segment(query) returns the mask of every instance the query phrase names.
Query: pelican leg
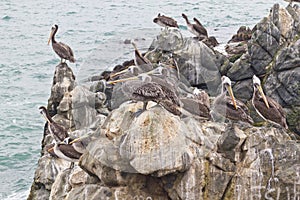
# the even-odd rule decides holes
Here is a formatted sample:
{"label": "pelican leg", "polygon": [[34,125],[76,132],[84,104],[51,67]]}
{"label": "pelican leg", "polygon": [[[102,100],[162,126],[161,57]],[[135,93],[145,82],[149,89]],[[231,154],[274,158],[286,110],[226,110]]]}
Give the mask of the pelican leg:
{"label": "pelican leg", "polygon": [[74,162],[71,162],[69,169],[73,169],[74,167]]}
{"label": "pelican leg", "polygon": [[144,101],[143,108],[144,109],[139,109],[136,113],[135,111],[135,115],[134,113],[135,117],[138,117],[146,110],[148,102],[147,100],[145,103]]}

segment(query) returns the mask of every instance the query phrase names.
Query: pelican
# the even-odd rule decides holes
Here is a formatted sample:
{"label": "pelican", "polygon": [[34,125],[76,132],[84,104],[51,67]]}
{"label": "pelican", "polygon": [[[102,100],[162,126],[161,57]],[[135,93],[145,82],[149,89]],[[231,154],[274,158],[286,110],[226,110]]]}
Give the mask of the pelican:
{"label": "pelican", "polygon": [[52,119],[47,110],[44,106],[40,106],[42,107],[39,107],[40,112],[46,120],[48,123],[48,129],[50,132],[52,136],[56,142],[61,142],[66,138],[69,136],[67,130],[62,126],[57,123]]}
{"label": "pelican", "polygon": [[182,103],[182,108],[188,112],[192,114],[208,120],[211,119],[210,110],[210,105],[209,98],[208,94],[204,91],[197,88],[196,87],[193,91],[193,94],[187,93],[189,94],[185,97],[183,98],[179,98]]}
{"label": "pelican", "polygon": [[[250,117],[248,109],[245,104],[240,101],[236,100],[233,93],[231,85],[231,81],[228,77],[224,76],[222,76],[222,91],[220,95],[215,98],[213,105],[213,111],[231,120],[238,121],[248,122],[248,123],[252,124],[253,122],[252,118]],[[227,96],[227,91],[229,94],[229,96]]]}
{"label": "pelican", "polygon": [[[122,86],[122,90],[130,99],[144,102],[142,112],[146,110],[148,102],[153,101],[163,106],[164,108],[168,106],[167,110],[171,112],[171,111],[180,106],[180,101],[175,91],[174,91],[169,87],[162,82],[158,83],[152,80],[155,77],[151,77],[147,74],[140,74],[139,76],[122,79],[117,80],[108,82],[108,84],[112,84],[122,82],[126,82]],[[171,108],[170,104],[175,105]],[[173,114],[178,113],[180,112],[173,112]],[[158,77],[156,81],[159,81]]]}
{"label": "pelican", "polygon": [[57,42],[55,39],[55,35],[58,29],[58,25],[55,24],[52,28],[50,34],[48,41],[48,46],[51,40],[52,43],[52,47],[55,52],[61,59],[61,63],[63,63],[63,60],[68,60],[73,63],[75,62],[75,60],[73,52],[71,48],[67,45],[61,42]]}
{"label": "pelican", "polygon": [[157,17],[153,19],[153,22],[161,26],[166,28],[171,27],[179,28],[178,24],[176,23],[178,22],[173,19],[169,17],[162,15],[159,13]]}
{"label": "pelican", "polygon": [[289,2],[289,7],[290,5],[291,7],[293,2],[298,3],[300,3],[300,0],[285,0],[283,1]]}
{"label": "pelican", "polygon": [[53,154],[60,158],[65,160],[71,162],[70,168],[72,168],[74,164],[74,162],[78,162],[80,157],[81,157],[82,153],[79,152],[75,150],[75,148],[71,145],[66,143],[66,141],[60,142],[59,143],[55,141],[54,143],[54,147],[47,150],[52,156]]}
{"label": "pelican", "polygon": [[286,118],[285,113],[283,109],[280,104],[279,105],[276,101],[269,97],[266,97],[261,86],[261,82],[259,78],[258,77],[254,75],[253,78],[253,84],[254,90],[252,100],[252,104],[254,107],[256,111],[264,120],[269,122],[273,124],[279,125],[285,128],[286,129],[288,129],[288,126],[286,122]]}
{"label": "pelican", "polygon": [[152,63],[145,57],[140,53],[135,43],[133,41],[132,44],[135,50],[135,55],[134,62],[136,66],[139,66],[148,65],[152,66]]}
{"label": "pelican", "polygon": [[69,137],[64,140],[65,143],[73,146],[74,149],[78,152],[83,154],[84,152],[85,154],[86,148],[86,147],[91,140],[89,137],[85,136],[84,137],[76,138],[71,138]]}
{"label": "pelican", "polygon": [[189,21],[187,16],[183,13],[182,12],[182,16],[185,20],[187,24],[188,30],[192,33],[197,36],[197,38],[201,40],[208,37],[207,31],[201,23],[195,18],[194,17],[195,24],[191,24]]}

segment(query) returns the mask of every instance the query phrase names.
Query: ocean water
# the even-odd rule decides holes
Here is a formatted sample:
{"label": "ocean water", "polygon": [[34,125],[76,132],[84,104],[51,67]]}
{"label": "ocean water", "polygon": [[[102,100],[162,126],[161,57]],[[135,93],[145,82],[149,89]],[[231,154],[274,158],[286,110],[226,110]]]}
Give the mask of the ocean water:
{"label": "ocean water", "polygon": [[186,29],[185,23],[181,16],[181,12],[187,14],[190,18],[197,17],[208,30],[209,34],[215,36],[222,44],[226,43],[241,25],[253,26],[269,13],[270,9],[275,2],[285,6],[287,2],[270,0],[255,0],[251,1],[239,0],[211,0],[187,1],[174,0],[162,1],[152,0],[145,2],[138,0],[118,1],[66,0],[47,1],[35,0],[1,0],[0,5],[0,127],[0,199],[26,199],[33,179],[35,168],[39,159],[44,122],[38,111],[39,106],[46,105],[50,92],[54,70],[59,60],[47,42],[52,24],[58,24],[59,28],[56,39],[70,45],[74,51],[77,62],[70,65],[77,77],[78,84],[84,84],[84,79],[92,75],[96,75],[106,69],[110,69],[115,65],[133,57],[132,46],[124,44],[124,39],[136,39],[139,47],[144,48],[148,46],[156,35],[161,31],[160,27],[151,21],[159,12],[174,17],[180,25],[182,32],[185,36],[192,36]]}

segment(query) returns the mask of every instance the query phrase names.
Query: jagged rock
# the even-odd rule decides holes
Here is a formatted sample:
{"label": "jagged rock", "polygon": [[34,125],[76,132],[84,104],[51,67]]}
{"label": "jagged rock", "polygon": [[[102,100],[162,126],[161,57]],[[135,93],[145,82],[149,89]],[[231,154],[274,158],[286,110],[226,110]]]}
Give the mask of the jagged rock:
{"label": "jagged rock", "polygon": [[147,57],[153,57],[153,55],[161,54],[161,52],[170,52],[174,54],[173,56],[176,60],[179,67],[180,72],[189,82],[193,86],[197,86],[204,89],[208,89],[208,93],[215,95],[216,88],[220,85],[220,77],[219,68],[226,62],[226,58],[216,53],[202,42],[197,40],[193,38],[183,38],[179,30],[175,29],[170,29],[162,32],[152,43],[150,49],[155,51],[149,53]]}
{"label": "jagged rock", "polygon": [[250,58],[249,54],[244,54],[236,61],[235,61],[231,68],[227,71],[227,75],[230,79],[234,81],[238,81],[247,79],[252,78],[252,77],[254,74],[253,70],[251,68]]}
{"label": "jagged rock", "polygon": [[227,54],[228,59],[229,57],[230,62],[234,63],[236,60],[240,58],[243,54],[247,52],[248,47],[247,42],[241,42],[239,43],[230,43],[225,46],[225,50]]}
{"label": "jagged rock", "polygon": [[252,77],[251,79],[247,79],[240,81],[236,82],[233,86],[233,90],[235,94],[235,97],[240,100],[244,102],[252,98],[253,90],[252,81]]}
{"label": "jagged rock", "polygon": [[[126,104],[113,111],[111,115],[107,119],[108,124],[105,122],[103,128],[107,127],[104,133],[109,136],[113,137],[113,140],[107,140],[99,139],[89,151],[89,153],[94,159],[99,161],[105,165],[117,170],[133,173],[148,174],[156,174],[160,176],[177,171],[185,171],[190,164],[191,155],[185,143],[185,139],[184,135],[187,131],[187,127],[182,123],[180,121],[179,117],[172,115],[167,111],[160,107],[153,107],[141,114],[138,118],[134,118],[134,113],[130,112],[134,109],[135,104],[129,106]],[[81,161],[81,165],[86,168],[84,163]],[[87,163],[90,165],[93,163]]]}
{"label": "jagged rock", "polygon": [[220,138],[218,142],[218,152],[225,155],[223,156],[231,160],[231,162],[237,162],[242,160],[241,155],[241,146],[245,140],[247,136],[244,134],[242,130],[235,126],[233,126],[233,127],[225,132]]}
{"label": "jagged rock", "polygon": [[297,40],[289,46],[284,48],[283,48],[275,58],[276,58],[273,69],[278,72],[286,70],[294,69],[295,68],[300,67],[300,39]]}
{"label": "jagged rock", "polygon": [[[55,105],[54,119],[70,129],[81,129],[70,132],[71,137],[89,134],[90,142],[80,160],[79,165],[72,169],[67,169],[71,163],[50,157],[46,149],[52,139],[45,128],[42,155],[35,176],[29,199],[100,199],[207,199],[284,199],[297,198],[299,194],[299,163],[300,145],[293,133],[282,128],[276,128],[268,126],[254,127],[248,124],[237,122],[228,124],[209,121],[201,121],[192,116],[181,118],[170,113],[159,105],[149,103],[146,111],[137,116],[136,111],[142,107],[142,102],[120,102],[107,117],[99,114],[106,106],[105,101],[111,98],[102,87],[103,93],[96,93],[100,87],[92,87],[92,92],[83,87],[70,84],[71,89],[60,87],[54,87],[50,106]],[[299,69],[299,40],[296,36],[299,32],[299,8],[295,6],[284,9],[275,4],[269,17],[264,19],[254,28],[252,38],[248,43],[249,50],[232,64],[225,56],[208,48],[204,43],[190,38],[183,38],[178,29],[166,29],[154,40],[150,49],[145,56],[154,63],[175,59],[180,70],[192,85],[207,88],[211,94],[218,93],[216,88],[220,85],[220,75],[228,74],[233,81],[233,89],[237,98],[246,101],[250,99],[253,91],[251,78],[253,74],[261,74],[265,92],[284,106],[287,113],[289,126],[294,130],[300,130]],[[67,86],[72,73],[56,76],[60,86]],[[57,72],[62,72],[57,67]]]}
{"label": "jagged rock", "polygon": [[61,101],[65,93],[68,92],[72,91],[75,86],[75,77],[71,68],[65,63],[61,63],[57,66],[56,66],[51,89],[51,93],[50,97],[48,101],[48,106],[47,108],[51,116],[54,116],[57,112],[57,108]]}
{"label": "jagged rock", "polygon": [[44,155],[44,156],[40,158],[38,163],[38,167],[35,172],[34,181],[32,185],[30,194],[29,195],[28,200],[43,199],[49,199],[51,188],[53,183],[55,182],[56,178],[60,171],[62,171],[66,169],[70,166],[70,163],[61,159],[56,158],[52,158],[48,155]]}

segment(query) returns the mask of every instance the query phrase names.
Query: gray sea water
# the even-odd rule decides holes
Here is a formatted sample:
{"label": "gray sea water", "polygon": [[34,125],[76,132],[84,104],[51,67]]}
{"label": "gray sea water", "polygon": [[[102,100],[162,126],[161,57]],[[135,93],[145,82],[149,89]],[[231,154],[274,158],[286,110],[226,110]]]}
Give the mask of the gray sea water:
{"label": "gray sea water", "polygon": [[54,68],[60,61],[47,42],[51,27],[55,23],[59,25],[57,40],[69,44],[74,51],[77,62],[70,65],[76,75],[80,85],[87,76],[99,74],[102,70],[110,68],[119,63],[132,58],[132,46],[123,44],[124,39],[137,39],[139,45],[146,47],[161,30],[159,26],[153,23],[153,19],[159,12],[175,18],[180,25],[182,32],[185,36],[192,36],[186,29],[185,23],[181,16],[182,12],[191,17],[197,17],[208,30],[209,34],[215,36],[222,44],[226,43],[242,24],[252,27],[263,17],[267,16],[272,5],[277,2],[286,7],[287,2],[270,0],[208,0],[190,1],[170,0],[164,1],[152,0],[145,2],[138,0],[119,1],[115,0],[109,1],[77,0],[51,0],[47,1],[37,0],[0,0],[0,120],[0,199],[26,199],[33,179],[34,173],[40,154],[41,142],[43,135],[44,120],[39,116],[38,107],[46,104],[50,93]]}

